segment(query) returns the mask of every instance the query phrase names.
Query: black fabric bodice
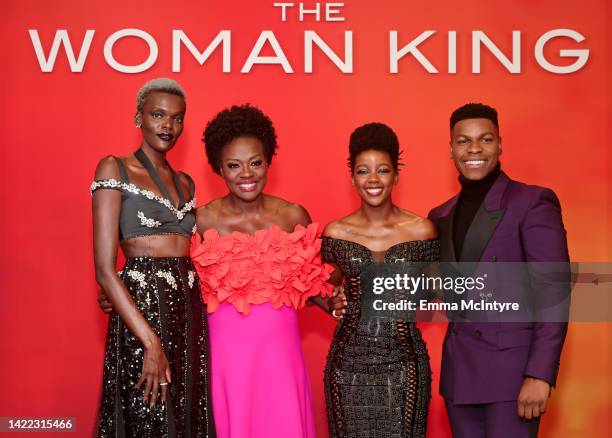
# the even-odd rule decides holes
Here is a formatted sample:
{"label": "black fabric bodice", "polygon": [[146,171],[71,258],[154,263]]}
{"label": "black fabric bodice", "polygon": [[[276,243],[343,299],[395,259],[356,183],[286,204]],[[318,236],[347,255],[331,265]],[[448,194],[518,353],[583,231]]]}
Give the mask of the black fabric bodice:
{"label": "black fabric bodice", "polygon": [[121,181],[113,179],[97,180],[92,183],[90,189],[91,193],[100,189],[114,189],[122,192],[122,204],[120,216],[120,240],[123,241],[133,237],[162,234],[176,234],[190,237],[195,229],[195,212],[196,200],[194,196],[195,186],[191,178],[187,175],[189,182],[189,195],[190,201],[186,202],[177,174],[171,169],[174,184],[179,197],[178,207],[173,204],[170,194],[150,161],[140,148],[134,154],[149,174],[160,190],[162,197],[151,191],[141,188],[130,182],[125,165],[121,159],[115,157],[120,171]]}
{"label": "black fabric bodice", "polygon": [[336,329],[328,357],[325,372],[325,387],[330,438],[385,437],[398,438],[425,437],[426,421],[431,390],[431,373],[427,350],[416,324],[405,318],[399,319],[362,315],[362,307],[365,303],[364,295],[372,292],[361,288],[361,274],[373,264],[394,265],[398,263],[417,264],[439,261],[440,241],[436,239],[404,242],[394,245],[384,252],[373,252],[363,245],[347,240],[323,237],[321,250],[324,261],[336,264],[343,273],[345,294],[348,302],[345,316]]}

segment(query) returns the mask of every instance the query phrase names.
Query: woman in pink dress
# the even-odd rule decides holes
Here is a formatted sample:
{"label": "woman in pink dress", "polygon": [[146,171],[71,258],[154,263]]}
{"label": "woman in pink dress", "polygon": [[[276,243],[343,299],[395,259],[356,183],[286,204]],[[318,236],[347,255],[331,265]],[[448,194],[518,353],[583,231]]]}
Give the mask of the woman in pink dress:
{"label": "woman in pink dress", "polygon": [[214,171],[223,177],[228,188],[228,194],[199,208],[197,214],[197,233],[192,242],[191,255],[202,283],[202,294],[207,305],[210,341],[213,412],[218,438],[315,438],[315,431],[310,384],[302,352],[296,311],[311,297],[325,308],[320,296],[329,295],[330,287],[327,283],[332,267],[322,264],[319,256],[320,244],[318,225],[312,224],[307,211],[301,206],[264,193],[268,169],[276,149],[276,134],[270,119],[255,107],[244,105],[222,111],[205,128],[204,139],[208,160]]}

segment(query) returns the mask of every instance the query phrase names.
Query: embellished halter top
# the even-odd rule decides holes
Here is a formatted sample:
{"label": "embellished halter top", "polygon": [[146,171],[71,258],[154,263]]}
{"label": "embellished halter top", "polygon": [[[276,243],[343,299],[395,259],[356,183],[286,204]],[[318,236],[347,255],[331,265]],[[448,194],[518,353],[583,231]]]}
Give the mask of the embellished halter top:
{"label": "embellished halter top", "polygon": [[179,197],[179,204],[175,206],[167,189],[151,162],[142,150],[138,149],[134,154],[146,170],[161,192],[162,196],[137,186],[129,181],[127,170],[122,160],[118,157],[114,157],[118,164],[121,180],[111,179],[97,180],[92,183],[90,189],[91,194],[100,189],[114,189],[122,192],[122,204],[120,216],[120,240],[123,241],[134,237],[163,234],[176,234],[190,237],[195,231],[195,210],[196,200],[194,196],[195,186],[192,179],[186,173],[189,183],[189,202],[185,202],[185,197],[176,172],[170,167],[175,187]]}

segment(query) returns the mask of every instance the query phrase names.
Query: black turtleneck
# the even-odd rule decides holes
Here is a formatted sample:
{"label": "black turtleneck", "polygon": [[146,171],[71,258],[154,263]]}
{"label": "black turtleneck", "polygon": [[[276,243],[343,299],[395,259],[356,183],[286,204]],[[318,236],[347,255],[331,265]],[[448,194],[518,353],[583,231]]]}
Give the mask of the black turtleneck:
{"label": "black turtleneck", "polygon": [[499,162],[496,167],[487,175],[482,180],[468,180],[460,174],[459,181],[461,185],[461,190],[454,214],[453,233],[453,242],[457,259],[461,258],[460,257],[464,242],[465,236],[472,222],[486,195],[498,177],[501,171],[501,166]]}

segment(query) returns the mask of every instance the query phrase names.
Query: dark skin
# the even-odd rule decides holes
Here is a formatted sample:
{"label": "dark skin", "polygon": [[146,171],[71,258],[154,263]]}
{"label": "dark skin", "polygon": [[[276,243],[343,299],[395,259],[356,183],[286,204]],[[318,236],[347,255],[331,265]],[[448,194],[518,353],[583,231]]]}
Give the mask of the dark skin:
{"label": "dark skin", "polygon": [[[228,188],[226,195],[198,208],[196,217],[197,231],[202,234],[209,229],[217,229],[221,235],[228,235],[235,231],[250,234],[274,225],[287,232],[292,232],[297,225],[306,226],[312,222],[308,212],[300,205],[263,193],[266,182],[269,164],[262,143],[254,137],[239,137],[224,146],[221,155],[220,172]],[[104,291],[100,291],[98,298],[101,309],[110,314],[114,307],[106,298]],[[320,297],[314,297],[310,300],[327,312],[331,311],[326,300]],[[335,288],[333,293],[337,294],[342,288]]]}
{"label": "dark skin", "polygon": [[308,213],[301,205],[288,202],[280,198],[264,194],[263,190],[267,181],[268,164],[264,152],[264,148],[260,141],[252,137],[239,137],[224,146],[221,155],[220,172],[228,188],[228,192],[224,197],[216,199],[197,209],[197,228],[200,233],[212,228],[217,229],[221,235],[228,235],[235,231],[252,234],[258,230],[269,228],[273,224],[287,232],[292,232],[297,224],[305,226],[312,222]]}
{"label": "dark skin", "polygon": [[[437,237],[437,232],[433,223],[427,219],[419,216],[394,204],[392,200],[392,191],[398,180],[398,175],[387,152],[375,150],[367,150],[359,154],[356,158],[352,176],[352,183],[361,198],[361,205],[359,209],[345,217],[329,223],[324,230],[324,235],[333,238],[355,242],[369,249],[373,252],[383,252],[395,245],[403,242],[415,240],[427,240]],[[343,319],[347,302],[346,297],[341,293],[330,299],[330,306],[336,310],[337,319]],[[331,280],[332,284],[342,284],[342,274],[337,265]]]}
{"label": "dark skin", "polygon": [[[144,348],[144,355],[141,376],[136,386],[139,390],[144,384],[144,399],[152,408],[156,403],[161,390],[161,403],[167,400],[168,385],[171,381],[170,369],[159,338],[136,307],[122,281],[116,273],[116,262],[119,243],[119,220],[121,208],[121,193],[116,190],[97,190],[93,195],[94,256],[96,280],[106,294],[109,304],[119,315],[128,328],[140,341]],[[182,97],[162,92],[151,92],[147,97],[142,110],[136,116],[136,123],[141,126],[143,140],[140,147],[151,161],[170,193],[172,202],[177,206],[178,194],[174,186],[170,169],[165,161],[166,153],[173,148],[182,131],[185,111],[185,102]],[[177,235],[139,236],[120,243],[126,257],[148,256],[153,257],[171,257],[188,256],[190,239]],[[126,166],[130,181],[139,187],[163,196],[147,172],[133,155],[122,158]],[[113,157],[106,157],[100,161],[96,169],[95,179],[121,179],[116,161]],[[184,193],[189,193],[189,184],[185,175],[180,174],[180,182]]]}
{"label": "dark skin", "polygon": [[[456,123],[450,134],[451,158],[459,172],[466,178],[472,180],[480,180],[486,177],[496,166],[502,151],[502,140],[498,129],[491,120],[484,118],[462,120]],[[525,376],[517,400],[517,415],[526,420],[536,418],[545,413],[548,400],[551,390],[550,384],[544,380],[529,376]]]}
{"label": "dark skin", "polygon": [[[254,137],[239,137],[224,146],[221,155],[220,172],[229,190],[228,194],[199,208],[197,212],[197,228],[200,233],[213,228],[223,235],[230,234],[235,231],[251,234],[274,225],[287,232],[292,232],[297,225],[308,226],[312,221],[307,211],[302,206],[262,193],[267,180],[268,163],[262,143]],[[331,312],[327,300],[320,297],[314,297],[309,300],[327,312]],[[338,294],[340,288],[334,288],[334,294]]]}
{"label": "dark skin", "polygon": [[493,170],[499,161],[499,157],[502,153],[502,139],[497,128],[491,120],[484,118],[468,119],[462,120],[456,123],[451,131],[450,148],[451,146],[451,158],[454,162],[457,169],[467,180],[481,180]]}

